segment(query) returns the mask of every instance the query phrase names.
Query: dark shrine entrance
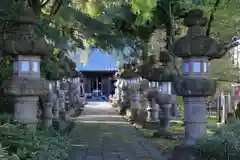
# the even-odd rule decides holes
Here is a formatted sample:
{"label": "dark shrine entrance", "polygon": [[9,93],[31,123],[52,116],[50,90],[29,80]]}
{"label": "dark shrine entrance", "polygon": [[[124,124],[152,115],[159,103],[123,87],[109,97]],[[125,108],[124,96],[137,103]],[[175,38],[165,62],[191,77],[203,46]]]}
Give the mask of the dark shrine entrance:
{"label": "dark shrine entrance", "polygon": [[95,77],[97,78],[92,78],[90,79],[91,83],[91,92],[93,92],[94,90],[98,90],[96,91],[100,90],[101,92],[102,88],[102,78],[100,77]]}
{"label": "dark shrine entrance", "polygon": [[108,97],[111,94],[113,94],[114,88],[114,78],[115,71],[84,71],[80,72],[84,75],[84,85],[85,93],[92,93],[94,92],[98,94],[104,95]]}

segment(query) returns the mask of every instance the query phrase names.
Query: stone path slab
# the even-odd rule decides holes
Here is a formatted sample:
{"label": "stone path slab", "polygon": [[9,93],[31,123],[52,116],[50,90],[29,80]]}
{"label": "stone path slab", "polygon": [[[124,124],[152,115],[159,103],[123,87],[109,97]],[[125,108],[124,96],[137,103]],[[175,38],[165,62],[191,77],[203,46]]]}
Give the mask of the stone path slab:
{"label": "stone path slab", "polygon": [[69,154],[69,160],[164,160],[164,159],[160,151],[154,147],[150,141],[146,139],[130,124],[119,115],[116,113],[115,109],[111,107],[109,103],[103,102],[89,102],[86,106],[83,113],[80,117],[76,118],[77,123],[75,129],[72,131],[71,136],[73,139],[72,144],[72,148]]}

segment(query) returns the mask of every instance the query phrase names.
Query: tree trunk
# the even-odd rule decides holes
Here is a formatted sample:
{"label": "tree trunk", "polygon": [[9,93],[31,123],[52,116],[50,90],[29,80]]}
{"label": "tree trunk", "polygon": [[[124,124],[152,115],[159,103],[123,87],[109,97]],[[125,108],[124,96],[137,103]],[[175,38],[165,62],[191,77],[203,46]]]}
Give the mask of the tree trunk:
{"label": "tree trunk", "polygon": [[167,17],[168,15],[168,21],[167,19],[165,26],[166,24],[166,44],[167,42],[166,47],[169,51],[171,46],[174,42],[174,33],[173,29],[174,31],[173,24],[173,19],[172,10],[172,6],[171,2],[168,1],[168,6],[167,10],[168,12]]}

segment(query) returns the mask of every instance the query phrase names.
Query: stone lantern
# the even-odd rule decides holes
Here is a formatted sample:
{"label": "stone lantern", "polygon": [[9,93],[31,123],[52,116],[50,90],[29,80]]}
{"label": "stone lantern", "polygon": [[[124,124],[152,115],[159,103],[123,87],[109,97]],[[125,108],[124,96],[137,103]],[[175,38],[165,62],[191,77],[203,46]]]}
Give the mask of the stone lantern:
{"label": "stone lantern", "polygon": [[[173,78],[173,74],[169,68],[168,64],[170,60],[170,55],[166,52],[162,52],[160,55],[160,59],[159,59],[154,55],[149,56],[147,66],[144,66],[142,70],[141,76],[149,80],[149,88],[147,93],[147,97],[149,102],[148,112],[148,116],[147,120],[150,122],[158,122],[160,119],[160,127],[161,131],[159,133],[161,132],[162,134],[166,135],[168,127],[169,122],[171,117],[170,113],[172,104],[171,97],[171,81]],[[160,61],[161,65],[159,63]]]}
{"label": "stone lantern", "polygon": [[120,86],[122,90],[121,100],[122,100],[120,108],[120,113],[122,114],[126,114],[126,111],[129,107],[130,109],[130,98],[131,100],[130,93],[130,83],[131,79],[135,77],[134,73],[131,70],[131,65],[129,64],[124,64],[122,69],[119,74],[119,79],[120,77],[122,84],[121,82]]}
{"label": "stone lantern", "polygon": [[154,74],[153,76],[152,79],[158,82],[158,88],[157,86],[158,93],[156,97],[155,95],[155,100],[158,105],[160,110],[159,111],[160,129],[158,133],[159,134],[168,138],[173,138],[172,133],[171,135],[168,131],[170,120],[172,119],[172,115],[171,113],[173,100],[172,91],[172,82],[174,75],[171,68],[170,69],[169,63],[171,60],[171,58],[168,52],[166,51],[162,51],[160,54],[160,58],[159,60],[161,64],[162,65],[157,68],[154,68],[156,76],[158,75],[158,77],[154,78]]}
{"label": "stone lantern", "polygon": [[83,109],[84,105],[83,100],[79,97],[81,97],[80,88],[80,79],[81,73],[76,71],[75,72],[72,78],[74,79],[72,79],[71,88],[71,96],[73,104],[79,108]]}
{"label": "stone lantern", "polygon": [[129,92],[127,80],[123,79],[122,74],[120,74],[119,79],[120,79],[119,82],[119,87],[121,91],[120,94],[121,92],[120,99],[120,104],[118,108],[119,111],[121,115],[127,114],[126,113],[127,107],[128,109],[130,105],[129,102]]}
{"label": "stone lantern", "polygon": [[[123,66],[124,70],[120,73],[120,78],[123,79],[122,88],[125,98],[127,98],[125,102],[126,102],[125,106],[123,110],[123,113],[126,113],[127,110],[127,116],[131,119],[129,120],[135,120],[137,116],[138,112],[137,112],[140,108],[139,95],[140,83],[140,79],[139,81],[140,76],[133,70],[133,64],[126,64]],[[123,96],[122,98],[124,98]],[[130,109],[128,110],[126,109]]]}
{"label": "stone lantern", "polygon": [[138,121],[145,122],[147,120],[147,116],[148,112],[147,111],[149,104],[148,100],[146,94],[147,96],[147,92],[149,88],[149,81],[146,79],[144,79],[140,78],[140,99],[139,97],[140,101],[139,99],[140,103],[140,108],[138,117]]}
{"label": "stone lantern", "polygon": [[40,56],[45,56],[53,52],[53,47],[50,47],[43,38],[37,37],[34,30],[36,24],[37,19],[32,9],[27,7],[22,7],[17,15],[20,15],[11,23],[15,23],[13,25],[15,33],[11,33],[7,38],[3,45],[4,49],[4,54],[12,56],[13,60],[13,74],[12,78],[7,80],[4,84],[5,88],[5,94],[13,96],[16,98],[16,103],[14,107],[14,119],[21,123],[28,124],[29,127],[34,130],[36,128],[37,118],[36,120],[38,104],[39,96],[48,92],[48,84],[45,80],[41,78],[40,73]]}
{"label": "stone lantern", "polygon": [[115,97],[113,98],[115,98],[114,102],[115,100],[114,104],[117,106],[119,106],[121,101],[121,91],[122,93],[120,85],[121,84],[121,80],[119,76],[120,76],[118,72],[116,72],[114,76],[116,80],[115,84],[114,82],[115,90]]}
{"label": "stone lantern", "polygon": [[67,78],[63,78],[60,82],[60,89],[67,93],[69,87],[68,80]]}
{"label": "stone lantern", "polygon": [[155,123],[153,122],[159,122],[159,107],[155,100],[156,95],[157,97],[158,91],[157,92],[159,83],[155,81],[152,81],[151,79],[147,79],[149,80],[149,88],[147,92],[148,105],[147,110],[148,111],[147,116],[147,120],[146,118],[147,122]]}
{"label": "stone lantern", "polygon": [[207,121],[206,112],[206,98],[213,95],[216,90],[216,81],[207,78],[208,66],[209,60],[222,57],[225,53],[220,52],[221,48],[214,39],[205,35],[205,27],[208,21],[207,18],[203,17],[203,11],[195,9],[188,12],[184,20],[184,25],[188,27],[187,35],[177,40],[173,47],[173,53],[174,55],[183,59],[182,71],[181,75],[176,77],[174,84],[177,94],[183,96],[184,100],[184,114],[185,134],[185,138],[184,145],[194,145],[197,139],[198,139],[206,134],[206,125]]}
{"label": "stone lantern", "polygon": [[140,77],[138,75],[134,75],[136,76],[130,77],[132,78],[127,80],[128,82],[130,94],[130,110],[129,115],[126,116],[130,117],[130,120],[134,121],[135,120],[138,118],[138,112],[140,109],[141,108],[140,103]]}
{"label": "stone lantern", "polygon": [[80,72],[76,71],[75,71],[73,75],[73,83],[77,85],[76,86],[77,93],[80,97],[81,94],[80,89],[81,82],[80,79],[82,75],[81,74]]}

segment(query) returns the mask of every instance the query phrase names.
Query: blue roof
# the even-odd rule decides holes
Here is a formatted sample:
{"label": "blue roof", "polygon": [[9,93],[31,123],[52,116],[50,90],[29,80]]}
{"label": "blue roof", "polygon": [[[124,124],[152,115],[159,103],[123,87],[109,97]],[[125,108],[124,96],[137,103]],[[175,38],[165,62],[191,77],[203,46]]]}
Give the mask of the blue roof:
{"label": "blue roof", "polygon": [[[98,49],[91,49],[88,57],[88,61],[86,65],[84,66],[83,64],[79,63],[75,64],[77,65],[76,70],[79,71],[116,71],[118,70],[117,65],[117,60],[115,55],[111,54],[106,54],[102,52]],[[82,52],[78,52],[80,58],[82,56],[80,55],[84,53]]]}

